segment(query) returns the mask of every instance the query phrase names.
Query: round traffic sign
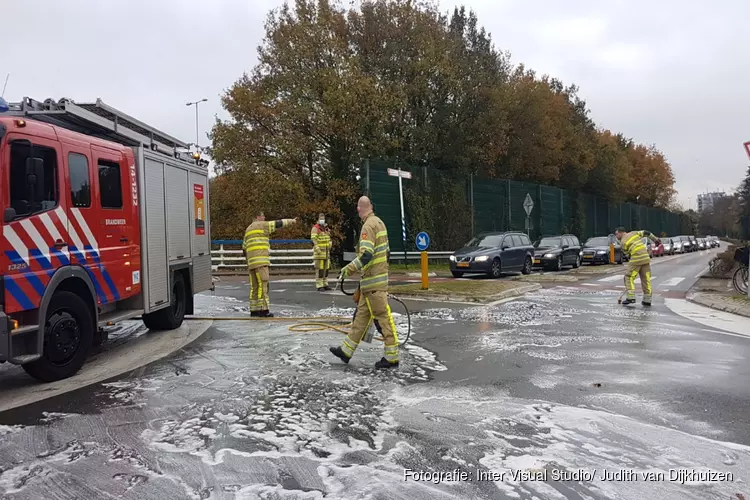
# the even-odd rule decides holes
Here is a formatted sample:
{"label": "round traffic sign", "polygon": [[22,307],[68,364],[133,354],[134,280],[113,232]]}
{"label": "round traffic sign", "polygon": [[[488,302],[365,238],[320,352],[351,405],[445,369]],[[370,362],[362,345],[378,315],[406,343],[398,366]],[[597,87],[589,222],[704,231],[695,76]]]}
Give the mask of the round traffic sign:
{"label": "round traffic sign", "polygon": [[425,232],[419,232],[416,237],[416,246],[419,251],[423,251],[427,249],[430,243],[430,239],[429,235]]}

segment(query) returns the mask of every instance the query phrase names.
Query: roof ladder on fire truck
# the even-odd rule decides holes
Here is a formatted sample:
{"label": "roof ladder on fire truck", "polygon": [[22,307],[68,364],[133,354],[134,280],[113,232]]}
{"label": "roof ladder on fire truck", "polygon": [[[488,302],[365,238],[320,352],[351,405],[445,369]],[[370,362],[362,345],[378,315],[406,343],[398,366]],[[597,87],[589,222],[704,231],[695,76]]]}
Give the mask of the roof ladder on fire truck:
{"label": "roof ladder on fire truck", "polygon": [[9,103],[8,114],[23,116],[85,134],[116,142],[129,146],[143,146],[177,158],[181,157],[190,145],[152,127],[106,104],[99,98],[93,103],[77,103],[65,97],[56,102],[50,98],[43,102],[26,97],[19,103]]}

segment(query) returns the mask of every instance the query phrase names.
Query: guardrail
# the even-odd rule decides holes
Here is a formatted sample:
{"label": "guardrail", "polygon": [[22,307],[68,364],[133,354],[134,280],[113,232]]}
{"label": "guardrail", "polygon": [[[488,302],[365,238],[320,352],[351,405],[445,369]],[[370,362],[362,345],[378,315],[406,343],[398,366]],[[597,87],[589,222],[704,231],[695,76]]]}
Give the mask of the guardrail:
{"label": "guardrail", "polygon": [[[444,260],[449,258],[454,252],[448,251],[428,251],[428,256],[429,260]],[[390,261],[404,261],[404,252],[395,251],[390,253]],[[421,252],[406,252],[406,260],[408,261],[421,259]],[[356,256],[356,252],[344,252],[344,261],[351,262]]]}
{"label": "guardrail", "polygon": [[[243,256],[242,251],[242,240],[213,240],[212,245],[220,248],[211,250],[212,270],[231,269],[241,270],[247,267],[246,260]],[[305,249],[283,249],[271,248],[270,253],[271,267],[314,267],[313,254],[313,249],[312,247]],[[312,245],[312,240],[270,240],[270,245],[289,244],[307,244]],[[227,246],[240,248],[229,249],[225,248]]]}
{"label": "guardrail", "polygon": [[[232,269],[241,270],[246,268],[246,260],[242,254],[242,240],[213,240],[212,246],[217,247],[211,249],[212,270]],[[314,267],[313,250],[312,247],[303,249],[286,249],[270,248],[271,267],[304,268]],[[270,240],[271,245],[312,244],[312,240]],[[448,259],[454,252],[446,251],[438,251],[436,252],[428,252],[430,260],[441,260]],[[391,252],[390,261],[404,261],[404,252]],[[421,252],[407,252],[406,257],[407,261],[420,260]],[[351,262],[356,256],[356,252],[344,252],[344,261]]]}

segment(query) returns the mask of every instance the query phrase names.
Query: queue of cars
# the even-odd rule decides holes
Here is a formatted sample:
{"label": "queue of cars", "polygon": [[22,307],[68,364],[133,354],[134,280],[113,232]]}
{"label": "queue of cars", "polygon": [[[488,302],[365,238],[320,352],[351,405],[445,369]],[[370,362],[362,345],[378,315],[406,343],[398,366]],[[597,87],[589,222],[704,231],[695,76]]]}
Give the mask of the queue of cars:
{"label": "queue of cars", "polygon": [[[566,267],[577,268],[584,264],[608,264],[610,260],[610,244],[614,245],[614,263],[621,264],[628,260],[621,243],[612,235],[589,238],[583,245],[575,235],[569,234],[544,236],[533,242],[524,232],[509,231],[480,233],[449,257],[451,273],[456,278],[469,274],[486,274],[495,279],[506,273],[515,272],[530,274],[534,268],[559,271]],[[660,238],[661,244],[657,246],[647,238],[644,239],[649,255],[655,257],[687,253],[720,246],[719,239],[713,235],[701,239],[691,235]]]}

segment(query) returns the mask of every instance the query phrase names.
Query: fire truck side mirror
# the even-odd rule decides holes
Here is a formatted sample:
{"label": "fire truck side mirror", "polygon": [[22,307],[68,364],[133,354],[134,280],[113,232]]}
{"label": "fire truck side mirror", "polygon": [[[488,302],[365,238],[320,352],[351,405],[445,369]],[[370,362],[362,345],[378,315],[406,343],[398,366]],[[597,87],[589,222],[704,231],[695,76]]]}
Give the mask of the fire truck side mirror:
{"label": "fire truck side mirror", "polygon": [[7,223],[11,222],[15,220],[17,216],[16,210],[11,207],[9,207],[4,209],[4,222]]}
{"label": "fire truck side mirror", "polygon": [[44,177],[43,158],[36,158],[30,157],[26,159],[26,177],[28,189],[29,189],[30,201],[33,211],[35,203],[43,201],[44,195]]}

